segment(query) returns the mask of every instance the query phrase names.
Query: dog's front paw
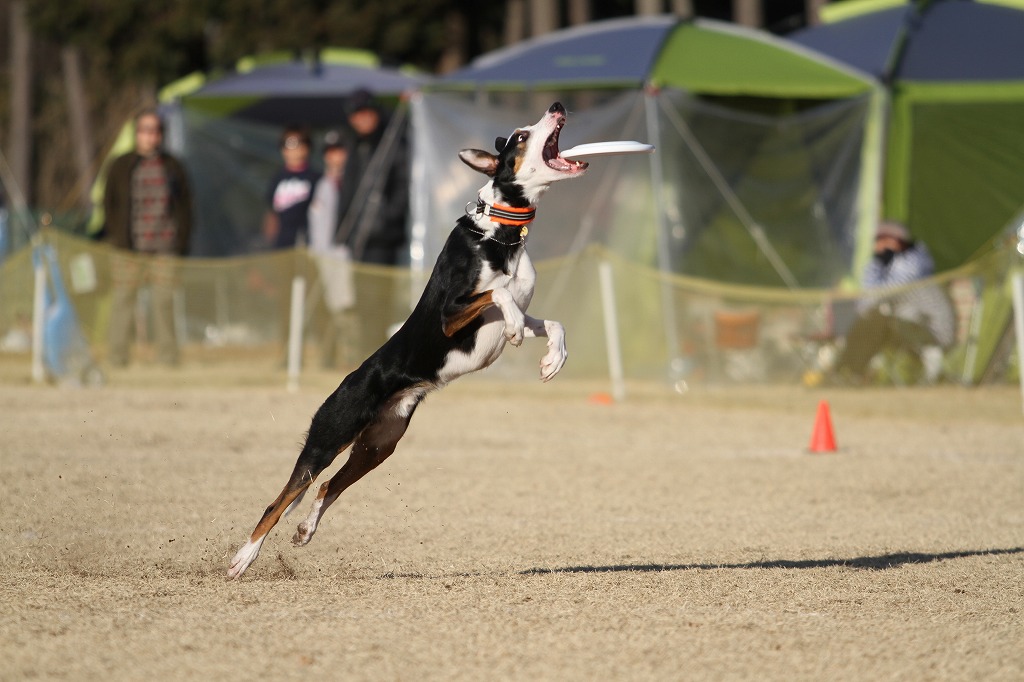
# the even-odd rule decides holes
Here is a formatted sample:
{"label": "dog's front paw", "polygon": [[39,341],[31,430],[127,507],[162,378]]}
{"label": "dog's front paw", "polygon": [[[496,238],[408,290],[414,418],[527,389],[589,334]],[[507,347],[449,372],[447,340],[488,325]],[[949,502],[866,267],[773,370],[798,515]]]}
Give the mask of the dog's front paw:
{"label": "dog's front paw", "polygon": [[262,538],[258,541],[248,541],[241,547],[231,561],[227,573],[228,579],[236,579],[242,575],[259,554],[263,539]]}
{"label": "dog's front paw", "polygon": [[518,319],[506,320],[504,334],[509,343],[518,348],[523,342],[525,334],[525,320],[521,313]]}
{"label": "dog's front paw", "polygon": [[541,379],[544,383],[550,381],[560,370],[564,364],[568,354],[563,351],[562,353],[550,352],[543,357],[540,363],[540,369]]}
{"label": "dog's front paw", "polygon": [[560,323],[546,320],[545,325],[548,336],[548,351],[540,362],[541,381],[546,382],[552,379],[562,368],[568,356],[564,338],[564,329]]}

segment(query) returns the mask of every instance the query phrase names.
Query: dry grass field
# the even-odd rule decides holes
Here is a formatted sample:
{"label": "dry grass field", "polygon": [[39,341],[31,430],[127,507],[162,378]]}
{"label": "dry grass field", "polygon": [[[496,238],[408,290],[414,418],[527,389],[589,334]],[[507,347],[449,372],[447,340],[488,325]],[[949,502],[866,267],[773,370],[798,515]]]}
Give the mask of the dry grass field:
{"label": "dry grass field", "polygon": [[[1017,389],[807,390],[780,388],[696,388],[681,396],[655,385],[633,385],[625,403],[592,403],[593,385],[558,379],[546,386],[471,378],[427,399],[394,457],[339,499],[308,548],[293,548],[288,541],[305,508],[279,525],[242,581],[225,580],[226,563],[284,483],[312,413],[336,379],[314,375],[297,394],[276,387],[279,377],[228,378],[202,366],[169,374],[143,368],[113,376],[109,386],[88,391],[38,387],[8,378],[0,387],[0,679],[136,680],[145,679],[510,680],[1024,680],[1024,425]],[[810,455],[806,450],[818,402],[829,399],[840,452]]]}

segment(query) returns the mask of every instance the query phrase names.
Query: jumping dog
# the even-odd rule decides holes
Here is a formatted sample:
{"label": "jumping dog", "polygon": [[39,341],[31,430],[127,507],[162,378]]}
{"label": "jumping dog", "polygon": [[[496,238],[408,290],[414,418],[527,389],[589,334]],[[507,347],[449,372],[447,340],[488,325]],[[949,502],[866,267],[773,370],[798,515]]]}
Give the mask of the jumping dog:
{"label": "jumping dog", "polygon": [[490,178],[448,237],[418,303],[402,327],[344,380],[316,411],[295,467],[281,493],[267,508],[251,535],[229,563],[228,578],[238,578],[257,557],[268,534],[286,511],[295,507],[320,473],[351,445],[348,460],[330,480],[320,486],[308,517],[299,524],[292,543],[303,547],[313,536],[325,511],[344,491],[391,455],[404,433],[417,406],[426,395],[465,374],[488,367],[499,357],[507,342],[519,347],[525,337],[547,337],[547,351],[539,363],[541,380],[547,382],[559,372],[567,357],[563,325],[557,321],[536,319],[525,314],[534,293],[536,271],[525,249],[529,223],[534,219],[537,202],[553,182],[583,175],[589,164],[560,157],[558,138],[566,120],[566,110],[556,101],[536,124],[514,130],[509,138],[496,138],[496,154],[470,148],[459,152],[460,160]]}

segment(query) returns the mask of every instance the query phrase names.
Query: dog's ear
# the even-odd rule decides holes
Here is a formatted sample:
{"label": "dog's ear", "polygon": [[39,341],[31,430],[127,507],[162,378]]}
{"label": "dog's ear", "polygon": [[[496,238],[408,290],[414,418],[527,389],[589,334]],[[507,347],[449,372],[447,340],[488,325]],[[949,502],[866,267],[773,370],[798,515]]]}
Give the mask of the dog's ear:
{"label": "dog's ear", "polygon": [[498,136],[495,141],[495,147],[498,152],[501,152],[506,146],[508,142],[508,138]]}
{"label": "dog's ear", "polygon": [[469,166],[479,172],[492,177],[496,174],[498,166],[498,157],[485,151],[474,149],[464,149],[459,152],[459,158]]}

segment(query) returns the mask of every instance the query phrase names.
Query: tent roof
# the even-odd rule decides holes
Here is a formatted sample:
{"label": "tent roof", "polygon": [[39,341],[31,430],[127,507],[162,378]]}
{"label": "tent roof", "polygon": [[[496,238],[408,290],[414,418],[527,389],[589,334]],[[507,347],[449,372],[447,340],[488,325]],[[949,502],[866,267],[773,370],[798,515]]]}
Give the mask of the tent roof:
{"label": "tent roof", "polygon": [[706,93],[766,96],[831,97],[854,94],[871,88],[870,79],[846,66],[830,63],[829,59],[761,32],[709,20],[682,21],[670,15],[625,18],[598,22],[559,31],[484,55],[468,66],[441,79],[435,86],[440,89],[483,88],[493,90],[641,87],[647,83]]}
{"label": "tent roof", "polygon": [[756,31],[728,23],[700,19],[679,24],[665,43],[650,78],[658,86],[672,86],[696,92],[712,94],[818,98],[844,97],[866,92],[874,82],[867,76],[821,55],[792,44],[761,31]]}
{"label": "tent roof", "polygon": [[275,53],[246,58],[239,61],[234,72],[218,78],[208,79],[201,74],[194,74],[173,83],[161,90],[160,99],[166,104],[179,104],[191,110],[200,110],[216,116],[229,116],[282,126],[297,121],[313,126],[336,126],[348,96],[357,90],[365,89],[379,97],[394,97],[421,86],[428,78],[408,70],[381,67],[376,55],[362,50],[329,48],[320,52],[318,61],[299,60],[289,53]]}
{"label": "tent roof", "polygon": [[328,63],[308,64],[297,60],[288,63],[259,66],[245,73],[236,73],[210,82],[187,97],[248,96],[303,97],[336,97],[364,87],[377,95],[396,95],[419,86],[424,79],[394,69],[376,68],[355,64],[340,64]]}
{"label": "tent roof", "polygon": [[641,86],[646,80],[665,37],[678,24],[678,18],[671,16],[644,16],[594,22],[554,32],[488,53],[476,59],[467,66],[442,78],[441,82],[446,85],[486,86],[493,89],[551,88],[567,85],[578,87],[593,85],[602,87]]}
{"label": "tent roof", "polygon": [[824,24],[795,32],[788,37],[795,42],[828,55],[842,62],[880,78],[885,76],[889,59],[895,58],[901,33],[905,28],[907,38],[901,57],[895,62],[893,75],[899,79],[918,81],[989,81],[1024,80],[1024,60],[1021,56],[1021,38],[1024,34],[1024,11],[1009,7],[966,0],[934,0],[919,11],[914,3],[853,15],[830,24]]}

